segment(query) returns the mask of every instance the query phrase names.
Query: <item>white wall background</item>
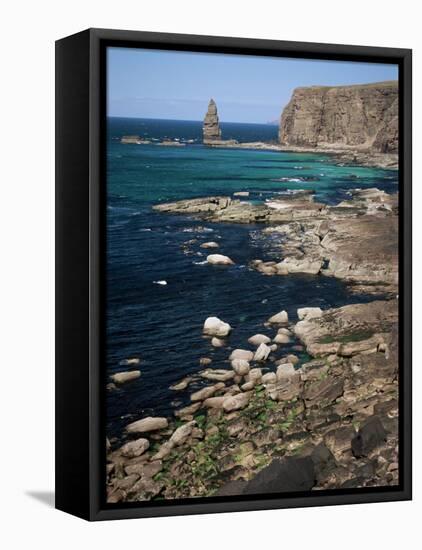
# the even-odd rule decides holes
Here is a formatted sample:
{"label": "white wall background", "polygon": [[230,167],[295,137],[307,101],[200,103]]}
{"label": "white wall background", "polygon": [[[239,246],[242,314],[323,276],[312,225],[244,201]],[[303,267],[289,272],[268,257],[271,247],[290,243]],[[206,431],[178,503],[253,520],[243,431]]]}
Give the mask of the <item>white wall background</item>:
{"label": "white wall background", "polygon": [[[420,17],[417,3],[413,0],[340,2],[336,0],[305,0],[284,3],[280,0],[237,1],[162,0],[155,2],[121,0],[15,1],[2,4],[0,63],[0,138],[1,142],[0,181],[0,279],[0,408],[1,431],[0,534],[4,548],[70,549],[95,547],[101,549],[136,548],[253,548],[396,549],[406,545],[413,549],[420,538],[421,506],[421,477],[418,466],[421,456],[420,365],[416,354],[414,364],[415,412],[415,500],[411,502],[138,520],[90,524],[58,512],[46,504],[54,485],[53,441],[54,291],[54,40],[89,27],[96,27],[400,47],[414,48],[414,104],[415,312],[422,306],[418,276],[421,259],[419,244],[422,238],[420,162],[421,140],[418,133],[421,90],[420,57],[422,51]],[[417,314],[414,332],[417,350],[421,325]]]}

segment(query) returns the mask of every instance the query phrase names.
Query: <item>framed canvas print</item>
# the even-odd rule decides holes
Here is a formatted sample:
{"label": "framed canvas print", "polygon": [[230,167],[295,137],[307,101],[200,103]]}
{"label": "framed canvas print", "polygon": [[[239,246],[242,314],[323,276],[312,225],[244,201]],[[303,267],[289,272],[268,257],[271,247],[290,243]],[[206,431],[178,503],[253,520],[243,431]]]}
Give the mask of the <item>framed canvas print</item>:
{"label": "framed canvas print", "polygon": [[411,499],[411,50],[91,29],[56,42],[57,271],[56,390],[56,504],[59,509],[92,520],[399,500]]}

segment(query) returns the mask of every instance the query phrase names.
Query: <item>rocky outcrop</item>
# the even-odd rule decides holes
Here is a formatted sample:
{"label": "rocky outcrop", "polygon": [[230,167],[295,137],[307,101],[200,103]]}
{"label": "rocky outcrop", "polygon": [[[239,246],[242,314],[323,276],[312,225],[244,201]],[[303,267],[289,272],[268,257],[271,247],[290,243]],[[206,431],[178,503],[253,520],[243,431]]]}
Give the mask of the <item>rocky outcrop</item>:
{"label": "rocky outcrop", "polygon": [[347,148],[374,151],[384,153],[398,153],[398,81],[389,81],[372,84],[330,87],[322,86],[303,87],[295,89],[290,101],[282,113],[279,132],[279,141],[283,145],[323,148]]}
{"label": "rocky outcrop", "polygon": [[207,112],[204,119],[203,124],[203,143],[206,144],[209,142],[212,142],[216,140],[221,140],[221,130],[219,124],[219,120],[218,116],[217,107],[214,100],[210,99]]}
{"label": "rocky outcrop", "polygon": [[398,194],[390,195],[376,188],[355,189],[349,193],[351,198],[333,206],[315,202],[312,194],[299,192],[259,204],[248,201],[233,200],[229,197],[214,197],[184,200],[155,206],[156,210],[175,213],[195,214],[202,219],[214,222],[249,223],[265,223],[270,225],[262,232],[274,239],[278,233],[282,257],[267,262],[257,259],[251,262],[251,267],[268,276],[296,274],[321,274],[342,279],[351,284],[353,292],[383,293],[397,293],[398,281]]}

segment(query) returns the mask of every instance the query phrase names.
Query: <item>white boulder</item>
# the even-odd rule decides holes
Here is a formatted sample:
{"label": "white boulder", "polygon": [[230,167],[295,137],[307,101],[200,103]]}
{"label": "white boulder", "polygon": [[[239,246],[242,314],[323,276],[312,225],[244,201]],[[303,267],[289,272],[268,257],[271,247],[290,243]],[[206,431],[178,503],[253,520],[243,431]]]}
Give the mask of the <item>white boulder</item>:
{"label": "white boulder", "polygon": [[212,336],[223,337],[228,335],[232,329],[229,324],[221,320],[217,317],[208,317],[204,323],[203,329],[203,333]]}
{"label": "white boulder", "polygon": [[298,308],[297,313],[299,320],[308,320],[321,317],[323,315],[323,311],[318,307],[307,307],[303,308]]}
{"label": "white boulder", "polygon": [[268,319],[268,322],[274,324],[280,323],[280,324],[284,323],[288,323],[288,313],[284,310],[274,315]]}
{"label": "white boulder", "polygon": [[216,265],[232,265],[235,263],[227,256],[226,256],[219,254],[212,254],[207,256],[207,261],[209,264]]}

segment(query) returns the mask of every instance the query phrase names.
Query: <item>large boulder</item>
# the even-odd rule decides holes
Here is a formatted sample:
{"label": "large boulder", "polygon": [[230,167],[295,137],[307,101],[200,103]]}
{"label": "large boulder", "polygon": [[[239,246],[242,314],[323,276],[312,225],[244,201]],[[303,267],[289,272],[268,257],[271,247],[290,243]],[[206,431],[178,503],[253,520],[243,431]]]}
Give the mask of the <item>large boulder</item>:
{"label": "large boulder", "polygon": [[268,322],[274,324],[281,324],[288,323],[288,313],[284,310],[274,315],[268,319]]}
{"label": "large boulder", "polygon": [[237,349],[233,350],[229,358],[230,362],[236,359],[241,359],[247,361],[252,361],[254,357],[254,353],[252,351],[241,349]]}
{"label": "large boulder", "polygon": [[234,262],[227,256],[219,254],[212,254],[207,256],[207,261],[209,264],[216,265],[234,265]]}
{"label": "large boulder", "polygon": [[379,417],[375,415],[366,420],[366,421],[360,428],[358,432],[351,442],[352,450],[355,457],[360,457],[367,456],[372,451],[384,443],[386,439],[387,435],[383,425]]}
{"label": "large boulder", "polygon": [[149,447],[149,441],[144,438],[139,438],[139,439],[125,443],[120,449],[120,452],[124,457],[129,458],[133,458],[141,456]]}
{"label": "large boulder", "polygon": [[294,377],[298,377],[299,375],[295,369],[293,364],[289,363],[283,363],[277,367],[276,376],[277,381],[280,381],[286,378],[290,379]]}
{"label": "large boulder", "polygon": [[190,397],[191,401],[195,402],[196,401],[201,401],[206,399],[214,395],[216,392],[225,387],[225,385],[222,381],[212,386],[206,387],[193,393]]}
{"label": "large boulder", "polygon": [[256,351],[254,355],[254,361],[266,361],[271,352],[271,348],[264,343],[261,343]]}
{"label": "large boulder", "polygon": [[112,381],[117,384],[123,384],[136,379],[140,377],[141,375],[141,371],[137,370],[133,370],[135,371],[129,371],[116,373],[111,376]]}
{"label": "large boulder", "polygon": [[279,333],[273,338],[274,343],[279,344],[286,344],[290,342],[290,338],[289,335],[283,333]]}
{"label": "large boulder", "polygon": [[140,420],[133,422],[126,426],[126,430],[130,433],[144,433],[158,430],[162,429],[167,428],[168,422],[166,418],[162,417],[147,417]]}
{"label": "large boulder", "polygon": [[255,334],[255,335],[249,338],[248,341],[251,345],[258,346],[263,343],[267,344],[272,341],[271,340],[268,336],[261,334]]}
{"label": "large boulder", "polygon": [[232,370],[216,369],[209,369],[200,374],[202,377],[206,379],[216,381],[220,381],[224,382],[230,380],[235,377],[235,372],[231,371]]}
{"label": "large boulder", "polygon": [[231,361],[231,365],[233,369],[238,376],[244,376],[248,374],[250,370],[250,366],[248,361],[244,359],[236,358]]}
{"label": "large boulder", "polygon": [[227,323],[221,320],[217,317],[208,317],[204,323],[203,329],[203,333],[207,335],[221,337],[227,336],[231,330],[231,326]]}
{"label": "large boulder", "polygon": [[178,446],[182,445],[187,440],[191,433],[196,423],[195,421],[191,421],[177,428],[173,433],[169,440],[169,443]]}
{"label": "large boulder", "polygon": [[281,460],[277,459],[273,460],[270,465],[263,469],[250,481],[246,485],[243,489],[242,494],[260,494],[308,491],[312,489],[316,481],[316,475],[314,463],[310,456],[298,458],[290,457]]}
{"label": "large boulder", "polygon": [[247,406],[250,400],[251,396],[251,392],[246,392],[235,395],[227,397],[222,404],[223,408],[226,412],[229,412],[237,410],[242,409]]}

